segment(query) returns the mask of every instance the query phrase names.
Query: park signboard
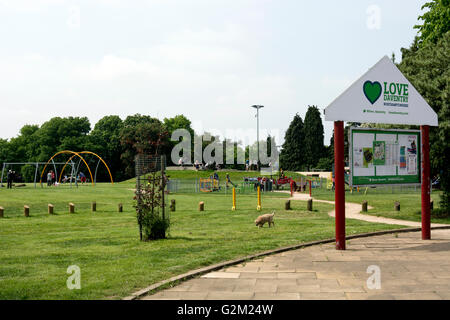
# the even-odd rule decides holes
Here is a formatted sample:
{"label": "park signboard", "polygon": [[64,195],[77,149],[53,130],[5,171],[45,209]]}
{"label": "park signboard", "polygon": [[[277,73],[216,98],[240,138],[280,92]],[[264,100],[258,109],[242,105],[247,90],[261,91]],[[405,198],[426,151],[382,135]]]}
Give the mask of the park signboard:
{"label": "park signboard", "polygon": [[387,130],[357,131],[361,128],[352,129],[350,135],[351,178],[350,185],[380,185],[421,183],[422,239],[430,239],[430,181],[429,126],[438,126],[438,119],[437,115],[424,99],[388,57],[386,55],[324,109],[325,121],[334,121],[335,186],[335,206],[336,250],[345,250],[346,245],[345,226],[344,121],[351,122],[408,125],[421,125],[420,132],[415,131]]}
{"label": "park signboard", "polygon": [[419,185],[421,181],[420,163],[421,157],[420,131],[416,130],[396,130],[365,128],[359,128],[351,127],[349,133],[349,160],[350,170],[349,185],[356,186],[397,185],[412,184]]}
{"label": "park signboard", "polygon": [[415,125],[423,125],[438,126],[438,120],[437,115],[424,99],[388,57],[385,56],[331,103],[325,110],[325,121],[346,121],[368,123],[398,124]]}

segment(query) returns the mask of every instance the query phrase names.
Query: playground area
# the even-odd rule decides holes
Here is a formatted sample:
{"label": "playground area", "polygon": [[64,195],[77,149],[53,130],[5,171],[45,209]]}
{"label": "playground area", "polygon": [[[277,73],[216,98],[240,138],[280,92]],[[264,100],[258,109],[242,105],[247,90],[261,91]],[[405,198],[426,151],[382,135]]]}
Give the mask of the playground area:
{"label": "playground area", "polygon": [[[78,187],[79,183],[83,184],[88,183],[95,185],[97,182],[97,174],[101,164],[106,169],[110,182],[114,183],[110,170],[106,162],[96,153],[89,151],[76,152],[68,150],[64,150],[56,153],[46,162],[3,162],[0,177],[0,188],[4,187],[5,182],[8,188],[13,186],[18,187],[25,187],[27,183],[32,182],[35,189],[38,185],[41,187],[45,184],[48,186],[74,186]],[[54,159],[63,159],[68,158],[63,162],[58,162]],[[95,167],[95,171],[90,169]]]}

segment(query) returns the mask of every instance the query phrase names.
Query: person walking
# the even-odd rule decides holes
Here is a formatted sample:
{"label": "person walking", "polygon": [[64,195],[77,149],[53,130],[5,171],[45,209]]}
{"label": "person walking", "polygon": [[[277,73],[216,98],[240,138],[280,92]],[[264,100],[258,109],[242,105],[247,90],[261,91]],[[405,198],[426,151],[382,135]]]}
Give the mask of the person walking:
{"label": "person walking", "polygon": [[50,170],[47,175],[47,186],[51,186],[53,183],[52,184],[53,178],[52,180],[53,175],[52,174],[52,170]]}
{"label": "person walking", "polygon": [[230,177],[228,173],[226,175],[226,188],[230,187],[229,186],[229,184],[233,185],[233,187],[236,187],[236,185],[232,182]]}
{"label": "person walking", "polygon": [[13,175],[13,174],[12,170],[9,170],[7,174],[7,189],[12,189]]}

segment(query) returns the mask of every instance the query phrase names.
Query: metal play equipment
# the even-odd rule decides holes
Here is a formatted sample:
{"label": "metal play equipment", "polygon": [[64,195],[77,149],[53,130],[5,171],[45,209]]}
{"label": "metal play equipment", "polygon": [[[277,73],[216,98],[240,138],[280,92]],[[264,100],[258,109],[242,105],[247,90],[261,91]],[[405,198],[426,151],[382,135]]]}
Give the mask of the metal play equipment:
{"label": "metal play equipment", "polygon": [[[0,187],[3,187],[3,182],[4,174],[5,170],[11,166],[18,165],[26,165],[35,166],[34,185],[35,189],[37,185],[37,177],[39,166],[49,164],[45,162],[4,162],[3,164],[1,176],[0,181]],[[65,165],[69,164],[68,162],[64,163],[65,162],[54,162],[52,159],[52,164],[56,173],[56,165]],[[70,164],[72,169],[74,168],[74,163],[73,160]]]}
{"label": "metal play equipment", "polygon": [[[94,184],[96,184],[96,180],[99,163],[102,162],[108,171],[112,185],[114,183],[113,180],[112,175],[109,168],[106,163],[101,157],[94,153],[89,151],[80,151],[82,152],[78,152],[78,154],[90,154],[95,156],[99,159],[97,163],[94,175]],[[73,154],[65,164],[62,170],[61,171],[58,182],[60,183],[62,175],[67,164],[72,161],[72,159],[76,156],[78,155],[74,154]],[[76,172],[78,172],[78,170],[80,162],[79,161]]]}
{"label": "metal play equipment", "polygon": [[[56,153],[48,160],[43,169],[40,176],[40,183],[42,187],[42,178],[46,168],[49,163],[52,162],[55,157],[61,154],[71,154],[71,157],[64,163],[64,167],[61,171],[58,182],[60,182],[62,175],[67,164],[72,163],[73,165],[73,159],[76,155],[80,160],[77,166],[71,165],[71,175],[76,177],[78,172],[81,161],[85,164],[88,170],[91,180],[93,187],[96,183],[97,172],[100,161],[104,164],[107,169],[110,176],[111,182],[113,185],[113,179],[109,168],[103,159],[99,156],[93,152],[87,151],[76,152],[68,150],[64,150]],[[91,170],[89,166],[85,160],[80,154],[90,154],[96,156],[99,160],[96,167],[95,174],[95,179],[93,178]],[[54,166],[55,170],[55,174],[57,178],[56,166]],[[75,178],[75,182],[77,185],[77,181]]]}
{"label": "metal play equipment", "polygon": [[261,203],[261,189],[259,185],[258,184],[257,191],[257,211],[261,211],[262,208]]}
{"label": "metal play equipment", "polygon": [[232,203],[233,203],[232,207],[232,211],[235,211],[236,209],[236,188],[233,188],[232,191]]}
{"label": "metal play equipment", "polygon": [[219,191],[220,187],[220,185],[219,180],[212,177],[208,177],[210,178],[201,178],[199,179],[200,191],[203,192],[208,192]]}

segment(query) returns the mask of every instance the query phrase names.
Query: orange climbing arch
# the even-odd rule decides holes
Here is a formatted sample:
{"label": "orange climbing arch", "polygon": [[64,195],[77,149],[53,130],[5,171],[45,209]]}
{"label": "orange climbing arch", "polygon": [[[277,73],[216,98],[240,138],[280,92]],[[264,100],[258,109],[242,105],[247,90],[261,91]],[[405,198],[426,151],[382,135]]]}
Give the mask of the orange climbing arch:
{"label": "orange climbing arch", "polygon": [[64,150],[56,153],[48,160],[43,169],[41,173],[40,180],[40,184],[42,184],[42,178],[44,173],[47,166],[57,155],[62,154],[71,154],[75,156],[78,156],[85,164],[89,172],[91,179],[92,185],[94,185],[94,183],[92,175],[90,168],[87,163],[84,159],[79,153],[68,150]]}
{"label": "orange climbing arch", "polygon": [[[91,154],[97,157],[105,166],[108,171],[110,177],[111,183],[112,184],[114,184],[113,180],[112,175],[108,166],[104,160],[98,155],[95,153],[88,151],[80,151],[82,152],[78,152],[78,154]],[[58,182],[59,184],[61,180],[61,178],[65,168],[70,161],[76,156],[78,155],[74,154],[67,160],[67,161],[61,171],[60,174]],[[92,176],[91,177],[92,179]]]}

